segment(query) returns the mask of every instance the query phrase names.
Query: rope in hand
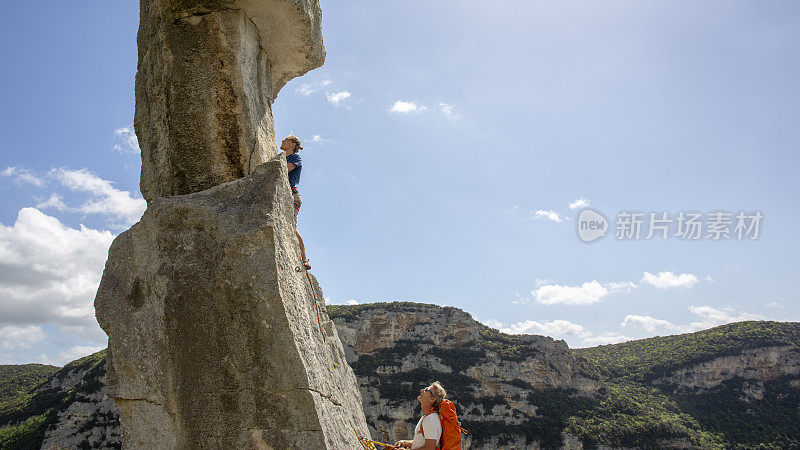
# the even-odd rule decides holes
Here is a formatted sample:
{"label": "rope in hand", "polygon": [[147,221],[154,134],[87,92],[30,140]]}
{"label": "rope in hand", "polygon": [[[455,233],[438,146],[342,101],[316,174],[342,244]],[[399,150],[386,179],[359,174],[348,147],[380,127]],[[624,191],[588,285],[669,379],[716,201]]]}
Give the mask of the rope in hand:
{"label": "rope in hand", "polygon": [[383,442],[374,441],[358,435],[358,433],[351,423],[351,427],[356,435],[358,441],[361,445],[363,449],[370,450],[376,450],[375,445],[379,445],[385,447],[393,448],[392,444],[381,443]]}

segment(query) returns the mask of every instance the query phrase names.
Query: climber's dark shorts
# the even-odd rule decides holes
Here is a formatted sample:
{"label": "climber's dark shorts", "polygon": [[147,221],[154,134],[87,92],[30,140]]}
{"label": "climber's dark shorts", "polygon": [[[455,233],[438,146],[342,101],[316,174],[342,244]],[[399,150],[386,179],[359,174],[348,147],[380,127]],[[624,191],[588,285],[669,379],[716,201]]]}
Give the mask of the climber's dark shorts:
{"label": "climber's dark shorts", "polygon": [[298,217],[300,208],[302,203],[302,197],[297,190],[292,190],[293,202],[293,207],[295,222],[296,222]]}

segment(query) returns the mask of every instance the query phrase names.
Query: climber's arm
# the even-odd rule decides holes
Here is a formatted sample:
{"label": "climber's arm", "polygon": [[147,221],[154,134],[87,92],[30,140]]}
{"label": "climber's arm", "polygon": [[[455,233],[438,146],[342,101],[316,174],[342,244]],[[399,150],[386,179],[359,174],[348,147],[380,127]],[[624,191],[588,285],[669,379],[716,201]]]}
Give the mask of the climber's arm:
{"label": "climber's arm", "polygon": [[288,172],[290,172],[296,168],[296,165],[292,163],[287,163]]}

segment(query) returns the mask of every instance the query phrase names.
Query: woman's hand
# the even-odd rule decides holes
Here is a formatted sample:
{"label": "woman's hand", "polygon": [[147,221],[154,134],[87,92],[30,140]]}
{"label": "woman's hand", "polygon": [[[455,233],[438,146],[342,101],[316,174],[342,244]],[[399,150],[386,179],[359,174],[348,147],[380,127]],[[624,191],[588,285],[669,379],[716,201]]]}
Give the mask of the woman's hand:
{"label": "woman's hand", "polygon": [[412,443],[412,441],[406,440],[398,440],[394,445],[395,448],[410,448]]}

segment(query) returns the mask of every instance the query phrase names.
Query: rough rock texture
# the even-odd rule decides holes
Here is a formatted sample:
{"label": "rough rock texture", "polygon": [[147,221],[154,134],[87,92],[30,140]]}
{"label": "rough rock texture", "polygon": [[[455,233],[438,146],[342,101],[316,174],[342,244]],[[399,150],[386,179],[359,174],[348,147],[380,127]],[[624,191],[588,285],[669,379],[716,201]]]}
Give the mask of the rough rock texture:
{"label": "rough rock texture", "polygon": [[114,402],[107,395],[105,382],[105,362],[98,364],[80,364],[69,370],[59,372],[45,384],[36,389],[40,392],[51,390],[61,392],[77,392],[72,401],[65,404],[63,409],[58,412],[56,426],[47,429],[41,448],[46,450],[84,448],[120,448],[121,444],[119,421],[119,411]]}
{"label": "rough rock texture", "polygon": [[[366,305],[363,309],[343,308],[341,313],[332,313],[349,362],[354,368],[359,379],[365,412],[373,436],[385,442],[411,438],[419,416],[419,407],[415,399],[415,391],[436,379],[441,380],[458,406],[459,418],[467,429],[472,429],[477,440],[471,447],[485,449],[508,448],[538,448],[538,443],[527,436],[542,417],[536,393],[547,392],[563,398],[570,395],[591,397],[601,385],[598,372],[573,356],[565,342],[544,336],[532,335],[509,336],[498,333],[479,323],[462,310],[431,305],[406,303]],[[565,448],[582,448],[581,444],[565,439]]]}
{"label": "rough rock texture", "polygon": [[249,174],[260,164],[277,153],[271,107],[278,92],[290,79],[322,65],[325,55],[321,32],[321,13],[318,0],[141,0],[136,83],[136,110],[134,124],[142,153],[141,191],[146,200],[201,191]]}
{"label": "rough rock texture", "polygon": [[109,336],[108,392],[119,408],[124,446],[138,448],[348,448],[357,444],[353,430],[367,432],[356,380],[346,361],[335,328],[313,296],[323,297],[319,285],[297,266],[300,260],[284,159],[277,157],[271,106],[276,94],[288,80],[324,63],[319,0],[140,0],[135,127],[142,154],[141,190],[149,205],[140,222],[114,240],[95,302],[98,321]]}
{"label": "rough rock texture", "polygon": [[[706,362],[673,366],[664,377],[647,383],[646,393],[657,385],[677,401],[668,407],[680,409],[679,422],[690,423],[693,430],[734,431],[749,428],[757,430],[755,441],[734,433],[724,441],[706,445],[693,439],[692,433],[678,433],[663,417],[651,428],[641,426],[654,418],[651,410],[640,410],[642,403],[657,401],[652,395],[633,397],[623,394],[646,386],[620,385],[613,380],[598,379],[577,361],[562,353],[562,343],[538,336],[512,336],[495,333],[471,319],[463,311],[420,304],[383,304],[328,307],[346,347],[364,394],[363,401],[373,438],[384,440],[389,433],[407,437],[420,412],[410,399],[421,385],[435,379],[443,381],[457,404],[461,418],[474,437],[472,449],[599,448],[797,448],[797,441],[789,439],[795,434],[800,396],[800,376],[795,370],[800,364],[800,349],[797,339],[778,337],[791,335],[796,324],[788,323],[773,327],[775,339],[762,332],[757,334],[763,342],[783,342],[787,345],[760,345],[734,352],[727,346],[719,346]],[[79,407],[67,400],[59,406],[57,421],[47,432],[49,448],[75,447],[79,439],[86,439],[84,447],[113,447],[119,443],[120,429],[116,408],[109,412],[110,399],[98,400],[99,383],[106,369],[101,353],[69,364],[37,391],[50,390],[53,398],[72,398],[70,392],[81,393],[73,398]],[[475,367],[491,365],[506,368],[518,364],[523,366],[535,358],[561,358],[561,373],[570,373],[564,363],[572,365],[572,388],[550,388],[544,381],[537,390],[532,384],[547,379],[546,372],[559,373],[557,367],[529,372],[512,370],[508,375],[502,370],[478,381],[464,373],[475,373]],[[593,422],[606,420],[620,414],[619,429],[593,433],[590,440],[565,428],[564,419],[583,417]],[[595,383],[600,385],[596,392],[604,403],[622,400],[621,409],[595,408],[589,396]],[[44,412],[52,402],[37,401],[23,408],[33,417]],[[729,421],[740,417],[744,424],[718,430],[714,424],[721,418]],[[752,323],[730,328],[730,335],[742,337],[741,329],[765,329]],[[778,426],[785,440],[770,438],[768,430]],[[762,399],[748,393],[752,386],[763,386]],[[654,340],[650,349],[664,351],[664,338]],[[436,333],[430,330],[447,322],[455,326]],[[449,347],[445,353],[432,350],[433,343]],[[716,411],[710,423],[703,422],[709,408]],[[387,325],[379,331],[369,321],[382,322]],[[716,336],[724,326],[706,331]],[[0,408],[0,427],[7,426]],[[13,426],[26,416],[13,416]],[[367,353],[356,353],[356,349],[372,349]],[[375,346],[372,340],[389,347]],[[724,372],[722,382],[715,378]],[[711,383],[695,381],[716,379]]]}
{"label": "rough rock texture", "polygon": [[[98,320],[109,336],[108,392],[119,405],[125,446],[134,447],[206,448],[352,448],[357,444],[351,425],[364,434],[367,430],[356,380],[347,362],[334,326],[320,304],[321,334],[312,290],[304,272],[296,271],[300,259],[294,228],[285,161],[278,157],[261,165],[247,177],[193,194],[151,200],[141,221],[114,239],[95,303]],[[322,293],[316,285],[316,298],[321,301]]]}
{"label": "rough rock texture", "polygon": [[763,392],[763,383],[788,376],[796,380],[800,379],[800,350],[795,346],[772,346],[755,349],[748,349],[743,351],[738,355],[720,357],[698,364],[676,370],[668,376],[655,379],[653,384],[673,386],[676,392],[693,392],[704,391],[718,386],[722,383],[735,378],[739,378],[752,384],[748,396],[759,400]]}

